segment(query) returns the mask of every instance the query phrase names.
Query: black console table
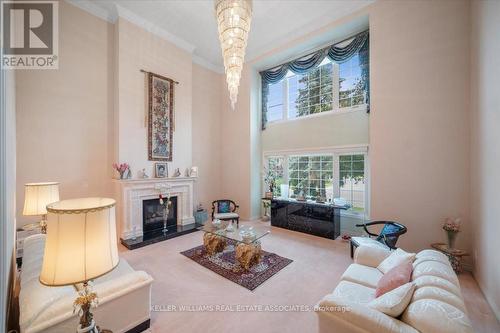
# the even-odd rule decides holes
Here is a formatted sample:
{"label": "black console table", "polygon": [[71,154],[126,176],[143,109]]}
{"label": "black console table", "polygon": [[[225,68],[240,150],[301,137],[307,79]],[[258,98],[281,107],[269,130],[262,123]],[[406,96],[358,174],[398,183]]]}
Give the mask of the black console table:
{"label": "black console table", "polygon": [[329,204],[318,203],[310,201],[298,201],[291,199],[272,199],[271,204],[271,225],[274,226],[302,232],[326,238],[335,239],[340,235],[340,210],[346,208]]}

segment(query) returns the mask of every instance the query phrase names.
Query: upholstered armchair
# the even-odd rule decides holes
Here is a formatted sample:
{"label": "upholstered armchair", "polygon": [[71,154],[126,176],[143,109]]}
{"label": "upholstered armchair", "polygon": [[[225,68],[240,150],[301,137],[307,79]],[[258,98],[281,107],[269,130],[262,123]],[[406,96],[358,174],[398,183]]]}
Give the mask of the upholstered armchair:
{"label": "upholstered armchair", "polygon": [[236,212],[239,207],[234,201],[226,199],[222,199],[220,200],[216,200],[212,202],[212,219],[227,220],[232,221],[232,222],[236,221],[238,228],[239,226],[239,214]]}
{"label": "upholstered armchair", "polygon": [[[357,224],[356,227],[363,227],[365,231],[369,237],[352,237],[350,243],[351,257],[353,257],[354,249],[361,245],[375,247],[380,247],[391,250],[396,249],[396,244],[398,240],[399,236],[407,232],[407,228],[403,225],[399,223],[391,221],[374,221],[369,223]],[[374,233],[369,231],[368,227],[375,225],[384,225],[382,229],[378,235]]]}

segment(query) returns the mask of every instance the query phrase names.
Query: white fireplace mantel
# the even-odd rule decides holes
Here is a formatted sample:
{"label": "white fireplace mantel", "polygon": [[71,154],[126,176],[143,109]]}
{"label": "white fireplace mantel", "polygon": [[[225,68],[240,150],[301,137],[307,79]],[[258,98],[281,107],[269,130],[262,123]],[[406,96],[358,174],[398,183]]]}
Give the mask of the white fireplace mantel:
{"label": "white fireplace mantel", "polygon": [[142,201],[150,199],[158,198],[160,192],[165,194],[165,187],[168,187],[170,195],[177,197],[177,224],[182,225],[191,224],[195,222],[193,214],[194,207],[193,202],[194,183],[197,177],[176,177],[174,178],[158,178],[114,180],[115,186],[115,196],[117,200],[117,225],[118,233],[122,239],[129,239],[135,236],[139,237],[143,235],[143,230]]}

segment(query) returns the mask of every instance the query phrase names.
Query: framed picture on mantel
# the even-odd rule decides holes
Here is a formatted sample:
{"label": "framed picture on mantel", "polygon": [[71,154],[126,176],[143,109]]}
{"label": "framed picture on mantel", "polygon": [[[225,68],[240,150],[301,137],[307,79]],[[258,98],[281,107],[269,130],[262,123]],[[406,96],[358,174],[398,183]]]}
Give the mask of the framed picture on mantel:
{"label": "framed picture on mantel", "polygon": [[174,80],[152,73],[148,73],[148,91],[149,95],[148,126],[148,159],[151,161],[172,161],[172,155],[173,141],[172,143],[174,124]]}

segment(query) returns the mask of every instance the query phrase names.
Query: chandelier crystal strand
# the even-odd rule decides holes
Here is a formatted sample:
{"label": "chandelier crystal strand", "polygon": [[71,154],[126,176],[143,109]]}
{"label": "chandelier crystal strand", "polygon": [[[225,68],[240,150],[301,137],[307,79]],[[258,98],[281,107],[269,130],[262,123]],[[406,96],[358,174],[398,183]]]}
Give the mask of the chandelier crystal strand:
{"label": "chandelier crystal strand", "polygon": [[215,9],[218,26],[219,36],[223,57],[227,83],[229,92],[232,109],[234,109],[237,99],[238,91],[247,43],[248,35],[251,23],[252,9],[252,0],[215,0]]}

